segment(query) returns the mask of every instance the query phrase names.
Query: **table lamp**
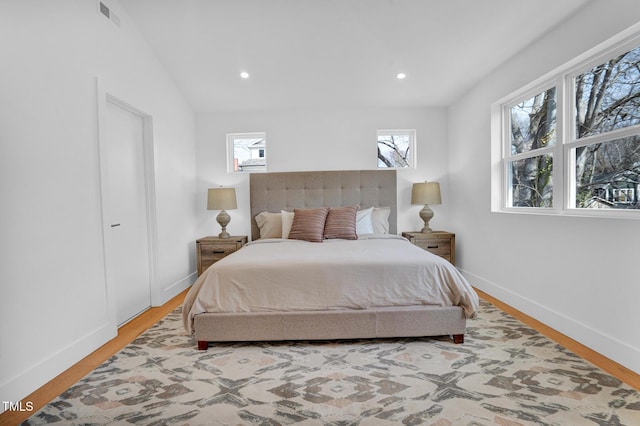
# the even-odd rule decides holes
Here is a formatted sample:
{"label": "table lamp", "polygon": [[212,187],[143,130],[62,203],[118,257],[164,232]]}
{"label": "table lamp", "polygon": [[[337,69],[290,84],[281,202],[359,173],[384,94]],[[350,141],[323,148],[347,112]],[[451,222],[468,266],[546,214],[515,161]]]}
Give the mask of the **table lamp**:
{"label": "table lamp", "polygon": [[230,234],[226,231],[226,227],[230,221],[230,215],[225,211],[228,209],[237,209],[237,204],[235,190],[234,188],[221,188],[212,188],[208,189],[208,198],[207,209],[210,210],[221,210],[220,211],[216,218],[222,229],[222,230],[218,237],[222,239],[226,239],[230,237]]}
{"label": "table lamp", "polygon": [[412,189],[411,203],[415,205],[424,205],[423,209],[422,209],[419,214],[425,225],[421,231],[423,233],[429,233],[433,232],[429,226],[429,221],[434,215],[434,213],[428,205],[432,205],[441,204],[441,196],[439,182],[423,182],[421,183],[414,183]]}

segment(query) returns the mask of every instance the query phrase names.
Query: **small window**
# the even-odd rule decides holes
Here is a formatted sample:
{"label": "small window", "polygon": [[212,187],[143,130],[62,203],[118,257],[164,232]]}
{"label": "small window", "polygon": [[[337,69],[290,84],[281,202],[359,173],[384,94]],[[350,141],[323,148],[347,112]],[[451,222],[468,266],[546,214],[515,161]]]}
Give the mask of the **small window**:
{"label": "small window", "polygon": [[227,145],[229,161],[228,166],[229,172],[263,172],[267,170],[266,157],[266,133],[237,133],[235,134],[227,134]]}
{"label": "small window", "polygon": [[378,168],[411,168],[415,167],[415,130],[378,130],[377,135],[377,160]]}

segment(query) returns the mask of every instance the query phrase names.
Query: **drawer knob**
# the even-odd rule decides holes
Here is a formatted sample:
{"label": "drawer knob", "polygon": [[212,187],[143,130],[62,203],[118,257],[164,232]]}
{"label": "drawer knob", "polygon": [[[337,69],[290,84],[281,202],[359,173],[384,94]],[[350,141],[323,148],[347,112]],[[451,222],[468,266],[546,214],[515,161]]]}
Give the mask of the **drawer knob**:
{"label": "drawer knob", "polygon": [[440,246],[438,245],[429,245],[426,247],[431,249],[433,248],[437,248]]}
{"label": "drawer knob", "polygon": [[224,254],[224,250],[214,250],[213,253],[216,254]]}

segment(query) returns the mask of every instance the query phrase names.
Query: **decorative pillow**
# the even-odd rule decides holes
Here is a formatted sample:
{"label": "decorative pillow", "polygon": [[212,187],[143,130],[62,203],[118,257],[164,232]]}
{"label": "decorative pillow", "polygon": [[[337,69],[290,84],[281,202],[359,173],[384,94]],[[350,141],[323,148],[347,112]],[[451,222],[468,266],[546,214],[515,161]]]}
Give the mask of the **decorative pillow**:
{"label": "decorative pillow", "polygon": [[372,218],[373,207],[371,207],[366,209],[358,211],[356,217],[356,231],[357,235],[370,234],[374,233],[373,229]]}
{"label": "decorative pillow", "polygon": [[381,208],[374,208],[372,214],[372,226],[374,234],[389,234],[389,222],[388,220],[391,212],[389,207],[383,207]]}
{"label": "decorative pillow", "polygon": [[294,209],[294,218],[288,238],[308,241],[313,242],[322,242],[323,240],[325,223],[329,210],[328,208],[314,208],[312,209]]}
{"label": "decorative pillow", "polygon": [[264,211],[255,216],[255,220],[260,230],[260,238],[281,238],[283,225],[282,224],[282,213],[273,213]]}
{"label": "decorative pillow", "polygon": [[282,232],[281,231],[282,237],[282,238],[287,239],[291,230],[292,225],[294,217],[294,213],[283,210],[281,210]]}
{"label": "decorative pillow", "polygon": [[356,228],[356,217],[358,206],[349,206],[351,207],[330,208],[326,220],[324,228],[324,239],[342,239],[353,240],[357,239]]}

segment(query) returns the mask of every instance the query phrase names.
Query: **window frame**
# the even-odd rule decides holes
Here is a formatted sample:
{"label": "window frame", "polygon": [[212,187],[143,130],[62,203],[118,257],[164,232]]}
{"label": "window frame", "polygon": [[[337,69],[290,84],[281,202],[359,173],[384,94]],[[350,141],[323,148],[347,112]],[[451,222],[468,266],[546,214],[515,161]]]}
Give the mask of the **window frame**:
{"label": "window frame", "polygon": [[[263,173],[268,171],[267,153],[267,137],[266,132],[245,132],[243,133],[227,133],[226,136],[227,158],[227,173]],[[265,165],[263,169],[249,170],[235,170],[234,158],[235,152],[235,141],[239,139],[258,139],[263,138],[265,146],[263,147],[264,153]]]}
{"label": "window frame", "polygon": [[[593,144],[616,140],[627,136],[640,135],[640,124],[624,128],[576,139],[575,82],[576,77],[613,58],[640,46],[640,23],[632,27],[498,101],[491,105],[491,159],[492,163],[491,200],[491,212],[558,215],[640,219],[640,209],[593,209],[576,207],[576,169],[574,149]],[[556,129],[557,137],[555,145],[517,154],[511,154],[510,108],[515,105],[554,86],[556,87]],[[511,187],[509,167],[511,162],[520,159],[539,156],[550,152],[553,156],[553,207],[512,207],[510,198]]]}
{"label": "window frame", "polygon": [[[376,132],[376,165],[377,169],[388,170],[393,170],[416,169],[416,147],[417,145],[416,140],[417,138],[415,129],[378,129]],[[395,166],[397,167],[382,166],[379,164],[379,160],[377,156],[377,151],[379,140],[381,136],[409,136],[409,160],[407,166]]]}
{"label": "window frame", "polygon": [[[562,176],[563,163],[559,160],[561,156],[562,135],[564,126],[562,114],[556,107],[556,144],[521,153],[511,154],[511,116],[510,111],[513,106],[523,101],[531,98],[554,87],[556,88],[556,105],[560,105],[564,98],[558,79],[548,79],[543,81],[502,103],[500,112],[502,125],[501,135],[502,155],[502,185],[504,205],[504,210],[513,212],[533,210],[543,212],[557,212],[562,202],[562,179],[558,179],[558,175]],[[553,182],[552,197],[552,207],[532,207],[512,206],[512,186],[509,181],[511,176],[510,163],[517,161],[537,157],[551,154],[553,161],[552,178]]]}

